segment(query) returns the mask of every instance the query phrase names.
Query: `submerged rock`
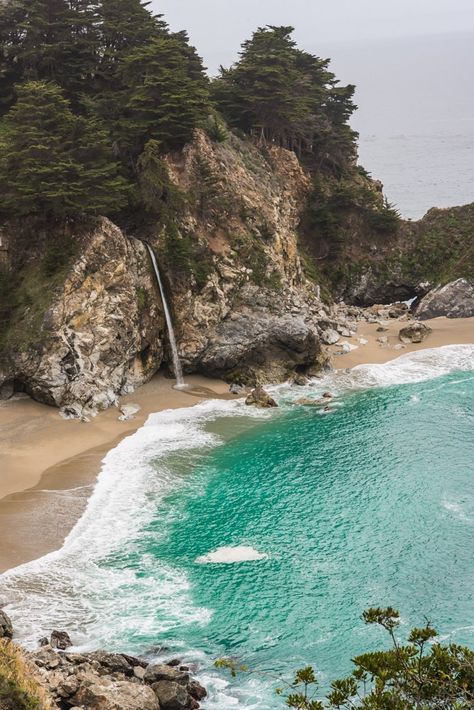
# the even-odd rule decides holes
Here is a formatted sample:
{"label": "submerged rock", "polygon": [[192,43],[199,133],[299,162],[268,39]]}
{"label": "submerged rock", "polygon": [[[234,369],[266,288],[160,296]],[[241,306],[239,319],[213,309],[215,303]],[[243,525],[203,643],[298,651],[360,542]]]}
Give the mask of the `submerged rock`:
{"label": "submerged rock", "polygon": [[431,327],[419,322],[415,322],[401,329],[399,333],[399,338],[402,343],[410,343],[417,344],[423,342],[429,336],[432,331]]}
{"label": "submerged rock", "polygon": [[246,405],[251,406],[255,406],[259,408],[274,408],[279,406],[274,399],[260,386],[258,386],[248,395],[245,401]]}
{"label": "submerged rock", "polygon": [[443,286],[439,286],[428,293],[420,302],[416,308],[415,313],[416,317],[422,320],[444,316],[450,318],[474,317],[474,281],[461,278],[454,281]]}

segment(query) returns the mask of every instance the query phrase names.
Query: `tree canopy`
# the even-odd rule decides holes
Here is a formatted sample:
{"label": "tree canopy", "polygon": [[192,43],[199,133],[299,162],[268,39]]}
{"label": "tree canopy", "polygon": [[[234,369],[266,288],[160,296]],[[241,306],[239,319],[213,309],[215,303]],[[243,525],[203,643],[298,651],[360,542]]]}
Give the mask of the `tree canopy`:
{"label": "tree canopy", "polygon": [[262,141],[272,142],[295,151],[313,167],[329,166],[353,161],[356,155],[355,134],[348,125],[348,120],[356,107],[352,102],[355,86],[340,87],[329,67],[329,60],[319,58],[299,49],[292,37],[294,28],[269,26],[257,30],[242,46],[239,61],[229,69],[221,68],[220,76],[212,85],[212,95],[220,111],[231,125],[257,137]]}
{"label": "tree canopy", "polygon": [[64,216],[85,213],[104,213],[121,206],[125,203],[127,183],[119,173],[119,168],[113,157],[107,133],[96,118],[88,118],[75,115],[56,83],[35,81],[23,84],[17,88],[17,101],[3,120],[0,131],[0,190],[2,194],[2,210],[10,210],[18,215],[38,214],[46,216]]}
{"label": "tree canopy", "polygon": [[[82,201],[83,210],[114,215],[124,207],[124,194],[130,196],[129,211],[138,209],[144,181],[139,169],[150,159],[150,144],[154,155],[179,148],[192,139],[194,128],[205,127],[216,140],[226,140],[227,132],[217,115],[265,145],[275,144],[294,150],[311,169],[338,172],[355,161],[355,135],[347,123],[353,109],[353,86],[340,86],[329,68],[329,62],[299,49],[292,37],[292,27],[261,27],[243,44],[239,61],[210,83],[196,50],[190,45],[186,32],[171,32],[162,16],[151,13],[148,2],[140,0],[12,0],[0,4],[0,40],[3,46],[0,61],[0,178],[7,184],[2,210],[10,214],[69,213]],[[148,178],[146,185],[146,211],[153,212],[148,201],[154,192]],[[148,144],[148,155],[141,157]]]}
{"label": "tree canopy", "polygon": [[[2,44],[0,63],[0,179],[5,186],[1,210],[11,214],[73,214],[81,204],[84,212],[115,214],[123,208],[127,182],[139,187],[138,162],[147,142],[155,141],[162,151],[178,148],[191,139],[194,128],[205,123],[209,112],[208,81],[201,61],[184,32],[171,33],[162,18],[149,11],[149,3],[138,0],[11,0],[0,4],[0,40]],[[127,192],[136,196],[137,190]]]}

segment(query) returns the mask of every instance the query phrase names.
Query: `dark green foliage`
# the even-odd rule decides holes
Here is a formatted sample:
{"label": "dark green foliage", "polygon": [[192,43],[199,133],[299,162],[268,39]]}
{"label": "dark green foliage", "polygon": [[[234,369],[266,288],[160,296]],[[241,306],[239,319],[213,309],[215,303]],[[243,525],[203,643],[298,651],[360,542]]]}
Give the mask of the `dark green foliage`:
{"label": "dark green foliage", "polygon": [[137,177],[139,192],[139,201],[150,215],[157,215],[165,221],[181,208],[184,199],[170,179],[168,169],[162,158],[159,143],[154,140],[149,140],[137,162]]}
{"label": "dark green foliage", "polygon": [[355,134],[349,127],[347,122],[355,107],[352,101],[354,86],[339,87],[334,75],[328,68],[329,60],[324,60],[298,49],[292,37],[293,27],[269,27],[259,28],[250,39],[243,44],[239,62],[229,69],[221,69],[220,77],[212,83],[212,95],[219,109],[231,125],[256,136],[262,143],[274,143],[293,150],[315,169],[325,168],[338,172],[355,159]]}
{"label": "dark green foliage", "polygon": [[[370,608],[363,615],[364,623],[378,625],[389,635],[390,649],[366,653],[353,659],[355,668],[351,676],[331,683],[331,690],[324,701],[318,691],[318,679],[312,667],[307,667],[297,671],[293,682],[277,689],[277,694],[283,696],[288,707],[297,710],[322,710],[326,709],[365,710],[471,710],[474,706],[474,652],[468,648],[453,644],[444,645],[436,641],[437,633],[428,621],[422,628],[413,628],[405,644],[401,643],[396,634],[400,623],[399,613],[394,608]],[[216,667],[229,669],[233,677],[239,672],[249,672],[245,666],[237,666],[231,659],[218,659]]]}
{"label": "dark green foliage", "polygon": [[171,33],[161,17],[152,14],[143,0],[10,0],[0,4],[0,40],[3,44],[0,71],[0,159],[3,177],[7,169],[11,171],[7,194],[1,205],[5,215],[31,214],[46,218],[52,215],[75,215],[80,204],[83,211],[111,215],[123,211],[125,180],[137,188],[128,192],[129,208],[138,211],[137,199],[143,194],[150,209],[150,182],[143,178],[143,166],[150,156],[139,158],[150,140],[163,151],[180,147],[192,137],[194,128],[204,124],[210,112],[207,82],[201,61],[184,32]]}
{"label": "dark green foliage", "polygon": [[120,73],[124,84],[129,88],[125,114],[120,124],[121,142],[134,156],[138,154],[149,139],[157,138],[164,150],[180,147],[191,139],[194,128],[203,124],[208,112],[208,97],[206,83],[203,77],[198,81],[193,73],[194,63],[190,64],[185,45],[181,36],[165,36],[152,39],[146,44],[130,51],[124,58]]}
{"label": "dark green foliage", "polygon": [[397,231],[400,224],[401,218],[400,212],[385,198],[382,207],[378,209],[370,210],[367,213],[368,224],[371,229],[380,234],[392,234]]}
{"label": "dark green foliage", "polygon": [[199,156],[194,163],[194,176],[196,205],[199,215],[203,218],[205,215],[212,216],[211,213],[219,206],[222,188],[218,179],[208,162]]}
{"label": "dark green foliage", "polygon": [[91,213],[110,212],[124,204],[126,183],[118,174],[105,131],[96,120],[74,115],[57,85],[45,82],[30,82],[17,88],[18,100],[3,120],[0,130],[0,189],[2,193],[2,210],[18,215],[38,214],[47,217]]}
{"label": "dark green foliage", "polygon": [[200,243],[196,235],[186,230],[179,230],[174,221],[169,221],[165,228],[164,250],[161,261],[166,264],[168,270],[178,278],[187,279],[192,275],[199,289],[204,286],[212,269],[212,257],[206,246]]}
{"label": "dark green foliage", "polygon": [[223,143],[229,138],[229,133],[225,125],[225,123],[221,120],[216,112],[213,112],[208,118],[205,127],[206,132],[209,137],[213,140],[219,143]]}

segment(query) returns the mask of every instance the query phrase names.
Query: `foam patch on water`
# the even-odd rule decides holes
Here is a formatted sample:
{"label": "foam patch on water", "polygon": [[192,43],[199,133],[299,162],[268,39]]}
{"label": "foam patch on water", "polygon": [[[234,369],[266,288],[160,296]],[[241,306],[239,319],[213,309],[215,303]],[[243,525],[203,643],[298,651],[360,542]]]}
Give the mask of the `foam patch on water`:
{"label": "foam patch on water", "polygon": [[197,558],[196,562],[200,564],[228,564],[262,560],[268,558],[268,554],[262,553],[250,546],[223,546],[212,552]]}

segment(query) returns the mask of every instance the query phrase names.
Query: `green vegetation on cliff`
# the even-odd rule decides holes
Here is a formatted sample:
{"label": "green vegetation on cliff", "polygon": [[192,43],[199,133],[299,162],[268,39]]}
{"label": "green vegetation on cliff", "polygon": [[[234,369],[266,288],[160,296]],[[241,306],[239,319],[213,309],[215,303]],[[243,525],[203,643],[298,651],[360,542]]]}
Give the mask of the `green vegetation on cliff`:
{"label": "green vegetation on cliff", "polygon": [[116,216],[124,208],[128,192],[131,210],[140,207],[137,163],[149,139],[158,141],[162,151],[180,147],[191,138],[195,127],[205,123],[209,114],[208,83],[199,57],[189,44],[185,33],[172,33],[160,17],[154,16],[140,0],[32,0],[13,0],[0,4],[0,40],[2,44],[2,65],[0,71],[0,180],[4,197],[0,210],[6,218],[26,214],[71,216],[81,212]]}

